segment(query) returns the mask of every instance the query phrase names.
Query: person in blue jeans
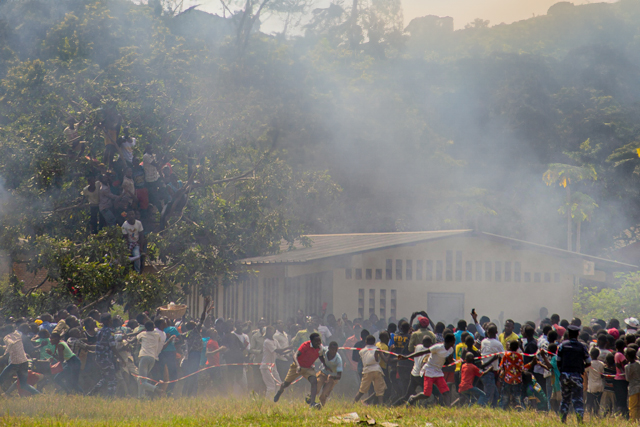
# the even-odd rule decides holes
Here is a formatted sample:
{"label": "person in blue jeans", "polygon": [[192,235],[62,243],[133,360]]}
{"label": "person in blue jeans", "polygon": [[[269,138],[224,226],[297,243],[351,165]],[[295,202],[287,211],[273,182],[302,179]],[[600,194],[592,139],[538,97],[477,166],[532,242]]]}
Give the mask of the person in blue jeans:
{"label": "person in blue jeans", "polygon": [[48,349],[47,352],[59,361],[64,363],[63,371],[59,373],[54,377],[54,381],[68,394],[74,393],[83,394],[83,391],[79,385],[79,378],[81,370],[81,361],[71,350],[67,343],[61,339],[60,333],[54,332],[51,336],[50,340],[51,344],[55,347],[55,351]]}
{"label": "person in blue jeans", "polygon": [[[17,375],[18,380],[17,382],[21,389],[33,394],[40,394],[40,392],[27,383],[28,373],[28,359],[23,346],[22,336],[15,328],[13,324],[7,324],[0,331],[0,335],[3,339],[6,349],[6,353],[9,354],[9,363],[0,374],[0,385],[8,379],[12,379],[14,374]],[[9,394],[15,387],[15,383],[7,390],[6,394]]]}
{"label": "person in blue jeans", "polygon": [[[498,402],[498,390],[496,384],[496,378],[495,373],[493,373],[498,370],[498,360],[496,359],[491,363],[490,371],[495,371],[493,372],[489,372],[481,378],[486,396],[480,398],[478,403],[482,406],[489,404],[493,407],[496,407]],[[482,356],[493,355],[501,355],[504,351],[504,347],[496,337],[498,330],[496,324],[489,324],[486,330],[487,338],[484,339],[481,344],[481,352]]]}
{"label": "person in blue jeans", "polygon": [[479,368],[475,363],[475,357],[473,353],[467,353],[465,357],[465,362],[462,366],[461,371],[461,381],[459,389],[460,394],[461,394],[467,398],[469,406],[471,406],[473,402],[473,397],[475,397],[478,401],[486,396],[485,392],[473,385],[476,377],[483,377],[488,373],[494,375],[488,371],[481,371],[485,368],[493,363],[493,358]]}

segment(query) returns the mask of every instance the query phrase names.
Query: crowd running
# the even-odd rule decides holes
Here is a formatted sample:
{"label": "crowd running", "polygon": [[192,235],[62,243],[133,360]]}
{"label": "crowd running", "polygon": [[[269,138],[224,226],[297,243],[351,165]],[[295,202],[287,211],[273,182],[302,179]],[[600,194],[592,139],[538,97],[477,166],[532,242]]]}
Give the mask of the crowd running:
{"label": "crowd running", "polygon": [[425,311],[413,313],[409,318],[381,320],[373,314],[367,319],[350,320],[344,314],[338,319],[332,314],[307,316],[300,309],[295,317],[269,325],[261,318],[255,326],[250,322],[208,316],[213,307],[207,297],[201,315],[193,319],[186,315],[176,320],[162,316],[162,312],[142,313],[126,322],[119,316],[92,310],[83,317],[77,305],[35,318],[8,319],[0,328],[0,336],[4,345],[0,381],[4,396],[59,392],[60,393],[151,398],[161,396],[195,396],[201,391],[240,396],[252,391],[278,402],[287,388],[310,389],[305,401],[311,408],[321,408],[329,402],[332,391],[369,404],[396,405],[474,405],[558,412],[565,422],[571,408],[581,422],[585,412],[600,417],[616,415],[640,421],[640,364],[637,360],[640,322],[635,318],[609,320],[593,319],[585,326],[578,317],[568,321],[555,314],[546,319],[546,309],[541,309],[540,319],[519,324],[508,318],[499,329],[497,322],[471,312],[469,323],[460,319],[455,326],[432,322]]}

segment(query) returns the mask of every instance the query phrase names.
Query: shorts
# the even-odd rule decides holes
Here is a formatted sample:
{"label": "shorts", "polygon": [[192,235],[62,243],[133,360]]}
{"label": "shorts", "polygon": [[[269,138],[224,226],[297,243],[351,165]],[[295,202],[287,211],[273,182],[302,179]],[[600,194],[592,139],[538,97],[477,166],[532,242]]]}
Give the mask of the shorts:
{"label": "shorts", "polygon": [[137,199],[138,201],[138,208],[143,210],[148,208],[149,206],[149,201],[148,192],[147,188],[140,188],[135,190]]}
{"label": "shorts", "polygon": [[104,130],[103,129],[105,146],[113,145],[115,150],[116,139],[117,137],[117,131],[114,129],[110,129],[108,130]]}
{"label": "shorts", "polygon": [[379,371],[375,371],[371,372],[363,373],[361,382],[359,390],[359,393],[363,394],[367,393],[369,389],[372,382],[376,396],[383,396],[386,389],[386,384],[384,380],[384,374]]}
{"label": "shorts", "polygon": [[297,371],[298,368],[294,361],[291,365],[285,378],[284,382],[288,383],[292,383],[300,377],[307,379],[311,377],[315,377],[316,373],[314,367],[308,368],[300,368],[300,372]]}
{"label": "shorts", "polygon": [[424,395],[428,397],[431,396],[432,392],[433,385],[435,384],[441,394],[450,391],[449,387],[448,387],[444,377],[432,377],[424,376]]}

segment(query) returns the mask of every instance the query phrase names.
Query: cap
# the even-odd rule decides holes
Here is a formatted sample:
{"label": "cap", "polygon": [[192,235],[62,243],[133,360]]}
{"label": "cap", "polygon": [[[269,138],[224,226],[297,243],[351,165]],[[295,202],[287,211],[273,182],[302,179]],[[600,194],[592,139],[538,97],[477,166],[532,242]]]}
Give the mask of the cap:
{"label": "cap", "polygon": [[570,325],[566,328],[569,330],[576,331],[580,331],[581,329],[581,327],[576,325]]}
{"label": "cap", "polygon": [[610,330],[609,328],[607,332],[611,335],[617,340],[618,339],[620,335],[618,330],[614,328],[611,328]]}
{"label": "cap", "polygon": [[626,319],[625,318],[624,322],[626,325],[632,328],[637,329],[640,325],[640,323],[637,318],[631,317]]}

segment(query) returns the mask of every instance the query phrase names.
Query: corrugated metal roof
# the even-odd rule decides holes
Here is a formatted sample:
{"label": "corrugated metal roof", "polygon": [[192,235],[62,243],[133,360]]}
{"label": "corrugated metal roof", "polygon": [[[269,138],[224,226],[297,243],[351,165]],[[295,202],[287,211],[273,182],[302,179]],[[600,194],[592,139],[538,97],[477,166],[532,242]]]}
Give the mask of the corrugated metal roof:
{"label": "corrugated metal roof", "polygon": [[340,234],[310,235],[306,236],[311,240],[311,247],[305,247],[298,243],[293,250],[289,250],[288,244],[284,241],[281,246],[281,252],[277,254],[248,258],[238,261],[243,264],[301,263],[343,255],[360,253],[375,250],[468,234],[482,238],[501,241],[506,244],[514,244],[527,246],[532,250],[579,258],[597,263],[601,268],[606,267],[615,271],[638,271],[638,266],[578,253],[543,245],[488,233],[478,232],[471,230],[446,230],[440,231],[378,233]]}
{"label": "corrugated metal roof", "polygon": [[248,258],[239,261],[243,264],[262,263],[300,263],[342,255],[351,254],[390,247],[415,243],[434,239],[454,236],[472,232],[471,230],[447,230],[445,231],[410,232],[382,233],[340,234],[312,235],[305,236],[311,240],[311,247],[305,247],[297,243],[296,249],[290,251],[286,242],[282,244],[280,253],[272,255]]}

